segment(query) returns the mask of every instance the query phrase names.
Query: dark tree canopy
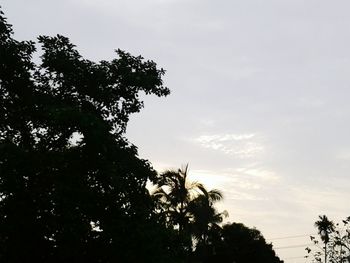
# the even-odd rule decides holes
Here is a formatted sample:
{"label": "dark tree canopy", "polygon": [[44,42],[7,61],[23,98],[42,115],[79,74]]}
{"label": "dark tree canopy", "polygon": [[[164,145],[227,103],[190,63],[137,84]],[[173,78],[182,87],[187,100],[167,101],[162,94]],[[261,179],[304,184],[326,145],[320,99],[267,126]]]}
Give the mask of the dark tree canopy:
{"label": "dark tree canopy", "polygon": [[148,162],[138,157],[136,148],[123,137],[130,114],[140,111],[144,104],[139,97],[140,92],[162,96],[168,95],[169,91],[162,83],[163,70],[157,68],[153,61],[144,61],[142,57],[135,57],[121,50],[116,50],[117,58],[110,61],[93,62],[83,58],[67,38],[59,35],[54,37],[40,36],[38,40],[42,47],[41,65],[36,65],[31,61],[35,50],[34,41],[15,41],[12,30],[1,12],[0,17],[0,262],[162,262],[169,251],[167,230],[158,224],[152,201],[146,188],[146,181],[154,179],[155,173]]}
{"label": "dark tree canopy", "polygon": [[230,224],[223,225],[221,232],[217,237],[217,239],[213,241],[211,246],[204,248],[206,253],[202,251],[197,251],[206,256],[198,262],[208,262],[212,263],[217,262],[229,263],[233,262],[238,263],[282,263],[282,262],[275,253],[271,244],[266,243],[266,242],[260,231],[254,228],[249,228],[240,223],[234,223]]}

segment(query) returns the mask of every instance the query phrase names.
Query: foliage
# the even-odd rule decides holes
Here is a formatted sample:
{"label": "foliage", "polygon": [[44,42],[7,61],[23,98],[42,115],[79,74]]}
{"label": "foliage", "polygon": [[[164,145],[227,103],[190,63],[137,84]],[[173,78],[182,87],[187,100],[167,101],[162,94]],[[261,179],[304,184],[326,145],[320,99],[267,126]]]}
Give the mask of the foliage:
{"label": "foliage", "polygon": [[157,199],[160,206],[161,213],[165,214],[165,220],[173,227],[178,230],[179,234],[191,236],[197,240],[197,242],[202,242],[206,241],[208,237],[209,229],[215,226],[219,227],[217,224],[222,222],[222,218],[225,213],[218,213],[214,207],[214,203],[222,199],[222,193],[216,189],[209,191],[200,182],[190,182],[188,179],[188,164],[184,167],[176,171],[166,171],[159,176],[157,184],[157,188],[153,194],[153,196]]}
{"label": "foliage", "polygon": [[211,233],[214,232],[219,231],[220,227],[219,223],[222,223],[224,217],[228,217],[228,213],[225,211],[219,213],[214,206],[215,203],[222,200],[223,197],[221,191],[214,189],[209,191],[206,191],[202,194],[197,196],[189,202],[188,207],[188,211],[192,218],[190,224],[191,228],[191,232],[198,243],[210,244]]}
{"label": "foliage", "polygon": [[329,218],[325,215],[321,216],[319,216],[319,220],[315,222],[315,226],[318,230],[318,234],[320,235],[321,239],[325,244],[329,242],[329,236],[334,230],[334,223],[328,219]]}
{"label": "foliage", "polygon": [[188,205],[190,202],[197,194],[202,193],[202,194],[206,191],[204,187],[201,183],[195,182],[190,182],[187,180],[188,174],[188,164],[185,167],[176,171],[170,170],[163,173],[158,177],[157,184],[157,188],[153,194],[155,198],[160,204],[160,208],[162,212],[166,214],[166,220],[168,221],[169,225],[173,225],[175,227],[181,232],[188,230],[190,220],[191,216],[188,210]]}
{"label": "foliage", "polygon": [[[314,244],[314,248],[305,248],[308,253],[306,257],[310,257],[312,260],[312,262],[327,262],[331,263],[348,262],[350,259],[350,216],[343,220],[341,225],[338,223],[335,224],[325,216],[319,216],[319,220],[315,222],[315,226],[317,227],[318,231],[319,237],[311,236],[310,239]],[[323,246],[319,245],[322,241]]]}
{"label": "foliage", "polygon": [[142,57],[134,57],[123,51],[117,49],[117,59],[95,63],[83,58],[67,38],[59,35],[54,37],[42,36],[38,38],[42,48],[41,65],[36,65],[31,61],[36,48],[32,41],[17,41],[12,38],[12,29],[1,12],[0,17],[0,225],[0,262],[164,262],[164,257],[170,252],[169,233],[158,221],[153,202],[146,188],[146,180],[154,180],[156,175],[148,162],[138,157],[136,148],[123,137],[130,114],[137,112],[144,106],[139,97],[140,92],[162,96],[169,95],[169,90],[162,85],[161,76],[165,73],[151,61],[144,61]]}
{"label": "foliage", "polygon": [[254,228],[249,228],[240,223],[230,223],[223,226],[216,240],[212,243],[210,252],[207,249],[207,255],[199,262],[225,262],[248,263],[279,263],[283,262],[276,255],[271,244],[266,243],[266,242],[260,231]]}

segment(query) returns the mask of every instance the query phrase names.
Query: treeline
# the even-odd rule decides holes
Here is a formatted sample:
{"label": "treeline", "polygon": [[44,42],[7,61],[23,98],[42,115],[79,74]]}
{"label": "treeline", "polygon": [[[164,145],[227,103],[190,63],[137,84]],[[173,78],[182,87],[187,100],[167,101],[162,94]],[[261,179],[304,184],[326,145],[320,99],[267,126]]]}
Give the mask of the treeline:
{"label": "treeline", "polygon": [[[165,70],[157,68],[155,63],[120,50],[116,50],[116,59],[96,63],[83,58],[66,37],[59,35],[53,37],[41,36],[37,39],[41,47],[41,64],[35,64],[31,59],[37,48],[33,41],[18,41],[13,38],[13,31],[1,12],[0,15],[0,262],[156,262],[203,262],[270,263],[281,262],[259,231],[237,223],[220,225],[227,212],[218,212],[214,205],[223,198],[219,190],[207,190],[202,184],[189,182],[187,178],[187,168],[158,174],[148,161],[139,158],[136,148],[124,136],[130,114],[139,112],[144,105],[139,96],[140,92],[162,96],[169,95],[169,89],[163,86],[162,77]],[[146,186],[151,181],[156,190],[150,193]]]}
{"label": "treeline", "polygon": [[180,251],[185,253],[177,256],[178,261],[181,257],[183,262],[280,262],[272,248],[272,244],[267,244],[264,238],[258,230],[249,228],[240,223],[227,223],[222,228],[220,223],[229,215],[226,211],[218,212],[214,205],[223,198],[221,191],[215,189],[208,191],[201,183],[195,182],[190,182],[187,177],[188,173],[188,165],[177,171],[166,171],[159,176],[156,182],[156,190],[151,194],[155,199],[158,214],[163,217],[162,221],[166,227],[172,229],[179,238],[177,245],[181,245]]}

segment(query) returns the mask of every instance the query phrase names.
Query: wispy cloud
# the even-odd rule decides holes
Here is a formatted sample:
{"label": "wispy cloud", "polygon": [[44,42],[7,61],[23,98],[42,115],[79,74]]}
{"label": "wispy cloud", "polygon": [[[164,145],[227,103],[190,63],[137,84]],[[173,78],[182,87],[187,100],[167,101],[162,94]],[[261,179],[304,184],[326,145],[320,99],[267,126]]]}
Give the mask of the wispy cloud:
{"label": "wispy cloud", "polygon": [[250,158],[255,156],[263,152],[264,148],[262,144],[256,140],[256,135],[252,133],[245,134],[222,134],[206,135],[202,135],[194,139],[194,141],[203,147],[211,149],[225,153],[225,154],[234,156],[240,158]]}
{"label": "wispy cloud", "polygon": [[350,159],[350,150],[348,149],[343,149],[339,151],[338,152],[335,157],[337,159],[343,161],[349,161]]}
{"label": "wispy cloud", "polygon": [[238,174],[228,173],[221,171],[217,172],[211,171],[198,170],[194,170],[190,172],[190,180],[195,181],[199,181],[203,183],[209,189],[217,188],[218,189],[224,189],[224,196],[225,200],[245,200],[249,201],[254,200],[262,200],[266,197],[258,195],[261,188],[261,184],[256,180],[252,180],[248,179],[243,176]]}
{"label": "wispy cloud", "polygon": [[210,188],[225,189],[225,195],[227,199],[244,200],[267,200],[265,192],[268,189],[278,183],[279,177],[272,171],[261,167],[257,165],[258,166],[253,166],[234,169],[229,168],[218,171],[200,170],[190,170],[190,179],[193,180],[202,182]]}
{"label": "wispy cloud", "polygon": [[235,189],[231,189],[227,191],[226,192],[227,198],[225,198],[229,201],[230,200],[236,200],[253,201],[265,201],[269,199],[265,196],[249,193],[243,191],[239,191]]}
{"label": "wispy cloud", "polygon": [[291,194],[294,198],[295,204],[301,207],[311,215],[316,215],[324,213],[330,214],[340,220],[343,215],[344,217],[344,205],[343,201],[349,199],[349,194],[344,191],[340,191],[335,187],[331,187],[317,186],[313,187],[307,186],[291,186],[290,189]]}
{"label": "wispy cloud", "polygon": [[254,177],[259,179],[263,181],[269,181],[271,182],[276,181],[280,178],[273,171],[265,170],[267,169],[256,168],[252,168],[248,167],[250,168],[240,168],[236,169],[237,172],[243,175],[245,175],[245,177],[250,177],[250,178]]}

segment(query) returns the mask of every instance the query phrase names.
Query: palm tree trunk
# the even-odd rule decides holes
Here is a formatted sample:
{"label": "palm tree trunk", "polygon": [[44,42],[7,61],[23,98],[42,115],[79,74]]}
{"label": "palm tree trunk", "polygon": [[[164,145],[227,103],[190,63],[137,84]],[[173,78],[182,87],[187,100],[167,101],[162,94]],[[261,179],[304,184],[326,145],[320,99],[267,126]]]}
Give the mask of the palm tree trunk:
{"label": "palm tree trunk", "polygon": [[184,229],[184,217],[185,217],[184,213],[183,209],[184,211],[184,203],[185,202],[181,201],[180,206],[180,215],[179,230],[180,234],[182,234]]}

